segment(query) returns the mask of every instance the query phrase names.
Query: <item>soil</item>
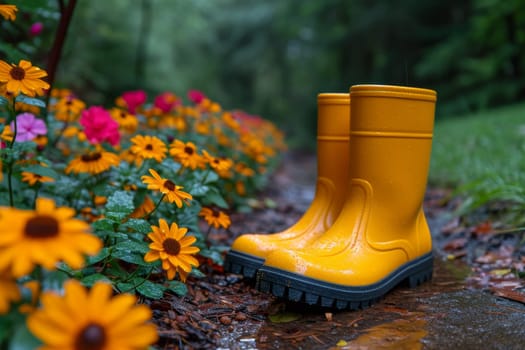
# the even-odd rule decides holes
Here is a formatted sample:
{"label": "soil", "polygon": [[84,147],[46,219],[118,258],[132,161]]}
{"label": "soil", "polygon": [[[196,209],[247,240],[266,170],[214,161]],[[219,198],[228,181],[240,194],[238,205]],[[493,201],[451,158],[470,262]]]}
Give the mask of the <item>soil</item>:
{"label": "soil", "polygon": [[[310,349],[345,348],[346,341],[340,343],[334,336],[356,339],[365,329],[369,329],[380,322],[393,321],[395,330],[404,329],[404,334],[413,334],[413,341],[418,342],[425,335],[411,329],[424,319],[420,315],[429,311],[415,301],[444,293],[455,293],[463,289],[474,290],[521,303],[525,302],[525,296],[522,292],[525,250],[519,245],[523,232],[495,230],[485,214],[482,221],[466,220],[451,215],[460,204],[461,198],[453,198],[451,189],[429,188],[424,205],[433,236],[437,264],[432,283],[413,290],[397,289],[376,307],[368,310],[338,313],[287,303],[255,290],[253,281],[245,280],[239,275],[224,273],[221,266],[205,263],[199,267],[206,277],[198,278],[190,277],[187,282],[188,292],[184,297],[168,294],[162,299],[148,302],[154,313],[154,319],[159,331],[160,339],[156,345],[156,349],[256,349],[293,348]],[[292,225],[304,213],[314,195],[316,170],[315,155],[302,153],[291,153],[286,155],[281,167],[276,171],[269,186],[253,203],[254,211],[247,213],[236,213],[231,216],[232,225],[228,231],[213,234],[209,237],[214,243],[229,246],[238,235],[249,232],[268,233],[277,232]],[[301,322],[289,322],[301,317]],[[404,315],[402,320],[397,319],[400,314]],[[337,314],[338,323],[332,319]],[[306,309],[309,317],[303,317]]]}

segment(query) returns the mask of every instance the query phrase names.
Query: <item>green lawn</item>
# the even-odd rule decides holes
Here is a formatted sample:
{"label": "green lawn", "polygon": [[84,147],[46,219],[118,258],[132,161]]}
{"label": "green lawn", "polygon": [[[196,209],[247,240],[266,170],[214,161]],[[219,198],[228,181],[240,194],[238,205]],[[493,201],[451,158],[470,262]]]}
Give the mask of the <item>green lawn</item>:
{"label": "green lawn", "polygon": [[525,147],[525,102],[476,114],[452,118],[448,118],[436,121],[434,136],[429,182],[429,186],[448,186],[456,190],[454,194],[463,196],[464,200],[457,212],[465,214],[486,206],[490,203],[509,203],[504,211],[507,223],[521,226],[525,224],[525,165],[524,157]]}
{"label": "green lawn", "polygon": [[436,120],[429,183],[435,185],[462,185],[482,181],[501,181],[506,184],[513,183],[525,186],[525,161],[524,157],[525,149],[525,102],[476,114]]}

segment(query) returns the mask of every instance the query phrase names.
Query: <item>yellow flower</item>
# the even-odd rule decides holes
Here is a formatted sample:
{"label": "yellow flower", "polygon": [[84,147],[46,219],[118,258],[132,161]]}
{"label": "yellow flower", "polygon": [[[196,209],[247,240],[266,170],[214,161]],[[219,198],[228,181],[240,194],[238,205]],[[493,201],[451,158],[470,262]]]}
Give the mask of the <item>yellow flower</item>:
{"label": "yellow flower", "polygon": [[112,117],[119,125],[122,129],[130,133],[134,133],[137,128],[138,124],[138,120],[136,116],[130,113],[123,109],[119,108],[113,108],[109,111]]}
{"label": "yellow flower", "polygon": [[21,173],[22,177],[22,181],[26,182],[31,186],[35,185],[37,183],[52,182],[56,181],[53,178],[29,172],[24,171]]}
{"label": "yellow flower", "polygon": [[132,218],[141,218],[147,215],[153,211],[155,207],[155,203],[153,201],[149,196],[145,196],[143,202],[137,207],[135,209],[129,216]]}
{"label": "yellow flower", "polygon": [[79,116],[86,106],[84,102],[79,99],[73,97],[71,94],[67,96],[62,98],[51,108],[55,111],[55,119],[65,122],[71,122],[77,120]]}
{"label": "yellow flower", "polygon": [[16,96],[21,93],[33,97],[36,95],[44,95],[44,90],[49,89],[50,85],[39,78],[47,77],[47,73],[43,70],[33,65],[30,61],[20,60],[18,65],[12,64],[8,64],[7,62],[0,60],[0,83],[5,84],[7,93]]}
{"label": "yellow flower", "polygon": [[136,305],[136,297],[129,294],[112,295],[112,288],[110,284],[98,282],[88,291],[77,280],[69,280],[64,283],[64,296],[51,292],[44,292],[41,298],[42,307],[29,316],[27,320],[27,326],[32,333],[45,344],[41,349],[52,350],[78,350],[82,349],[97,350],[132,350],[145,349],[156,342],[158,338],[156,327],[151,323],[152,313],[146,305]]}
{"label": "yellow flower", "polygon": [[202,216],[207,223],[211,226],[215,227],[217,229],[220,227],[227,228],[231,225],[231,221],[228,215],[221,211],[205,207],[203,207],[200,212],[198,216]]}
{"label": "yellow flower", "polygon": [[164,219],[159,219],[159,226],[151,226],[152,232],[147,236],[153,241],[149,246],[150,250],[143,259],[147,262],[152,262],[160,259],[162,262],[162,268],[166,270],[168,279],[172,280],[175,276],[178,268],[186,273],[191,272],[192,266],[198,266],[199,264],[196,258],[192,256],[200,251],[200,248],[191,245],[197,240],[194,236],[186,236],[188,228],[179,228],[177,224],[173,222],[170,227]]}
{"label": "yellow flower", "polygon": [[193,142],[189,142],[185,143],[179,140],[175,140],[171,143],[169,152],[175,159],[175,160],[185,167],[190,168],[194,170],[198,168],[205,168],[205,160],[202,156],[197,153],[197,148]]}
{"label": "yellow flower", "polygon": [[215,170],[219,176],[225,178],[230,176],[230,172],[229,172],[233,165],[233,161],[230,159],[223,157],[215,157],[211,155],[205,150],[203,150],[203,153],[204,157],[207,161],[211,168]]}
{"label": "yellow flower", "polygon": [[239,162],[235,164],[235,172],[244,176],[249,177],[253,176],[255,175],[255,171],[247,166],[246,164],[242,162]]}
{"label": "yellow flower", "polygon": [[104,151],[96,151],[94,152],[89,152],[81,155],[74,159],[70,161],[69,165],[65,168],[65,173],[68,174],[72,172],[75,173],[87,173],[95,175],[103,172],[109,170],[111,166],[118,166],[120,161],[118,156],[113,153]]}
{"label": "yellow flower", "polygon": [[165,194],[165,199],[171,203],[175,202],[178,208],[182,208],[183,202],[190,206],[189,200],[192,200],[192,195],[183,191],[182,192],[183,187],[177,185],[170,180],[169,179],[161,178],[159,174],[153,169],[149,169],[150,174],[154,177],[145,175],[141,177],[142,181],[146,184],[148,189],[160,191],[164,196]]}
{"label": "yellow flower", "polygon": [[36,210],[24,210],[8,207],[0,207],[0,270],[7,269],[16,277],[20,277],[32,271],[35,265],[40,265],[49,270],[54,270],[57,262],[63,261],[76,270],[84,265],[84,254],[93,255],[97,254],[102,247],[102,242],[95,236],[88,233],[89,225],[82,221],[74,218],[75,212],[72,208],[64,207],[56,208],[53,200],[45,198],[38,198],[36,202]]}
{"label": "yellow flower", "polygon": [[5,21],[6,20],[14,21],[16,18],[16,13],[18,10],[16,5],[6,5],[2,4],[1,6],[0,4],[0,15],[4,17]]}
{"label": "yellow flower", "polygon": [[10,275],[7,271],[0,271],[0,315],[5,314],[9,311],[11,302],[15,302],[20,300],[21,296],[19,288],[16,281],[14,277]]}
{"label": "yellow flower", "polygon": [[131,147],[131,151],[141,158],[146,159],[151,158],[155,159],[159,164],[166,156],[167,148],[163,141],[156,137],[147,135],[146,136],[140,135],[136,135],[130,140],[133,144]]}

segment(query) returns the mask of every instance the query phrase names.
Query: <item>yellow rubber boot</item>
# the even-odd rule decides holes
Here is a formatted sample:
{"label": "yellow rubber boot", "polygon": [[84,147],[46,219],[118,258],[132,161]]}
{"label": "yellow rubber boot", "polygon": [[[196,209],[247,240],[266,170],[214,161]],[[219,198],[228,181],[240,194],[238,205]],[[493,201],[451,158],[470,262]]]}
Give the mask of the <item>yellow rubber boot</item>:
{"label": "yellow rubber boot", "polygon": [[433,262],[431,236],[422,207],[429,167],[436,96],[435,91],[408,87],[376,85],[358,85],[350,88],[352,115],[350,137],[350,172],[346,202],[337,220],[324,235],[301,250],[280,250],[269,255],[260,269],[257,278],[257,286],[260,290],[293,300],[330,307],[358,309],[365,307],[377,300],[401,282],[408,281],[411,287],[431,278]]}
{"label": "yellow rubber boot", "polygon": [[295,224],[281,232],[270,234],[243,234],[233,242],[231,249],[226,255],[225,264],[226,271],[242,274],[246,277],[252,278],[263,263],[267,255],[275,250],[288,248],[297,249],[305,246],[312,241],[316,239],[331,226],[336,219],[346,198],[345,191],[347,187],[348,175],[350,116],[350,102],[348,93],[322,93],[317,96],[318,109],[317,128],[317,175],[315,196],[308,209]]}

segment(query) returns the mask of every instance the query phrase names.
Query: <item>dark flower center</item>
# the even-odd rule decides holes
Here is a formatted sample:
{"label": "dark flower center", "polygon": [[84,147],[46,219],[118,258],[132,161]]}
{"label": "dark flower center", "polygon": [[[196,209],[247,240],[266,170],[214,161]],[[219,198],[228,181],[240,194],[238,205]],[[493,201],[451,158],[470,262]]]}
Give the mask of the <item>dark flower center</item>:
{"label": "dark flower center", "polygon": [[184,148],[184,152],[189,155],[192,155],[194,152],[193,148],[187,146]]}
{"label": "dark flower center", "polygon": [[102,157],[101,153],[97,152],[93,153],[87,154],[83,154],[81,157],[81,160],[85,162],[90,162],[99,160]]}
{"label": "dark flower center", "polygon": [[[123,111],[120,112],[120,116],[123,120],[124,119],[127,117],[127,113],[126,113]],[[148,146],[150,146],[149,144]]]}
{"label": "dark flower center", "polygon": [[170,255],[178,255],[180,251],[181,247],[179,243],[176,239],[170,238],[168,238],[163,241],[163,247],[166,253]]}
{"label": "dark flower center", "polygon": [[176,184],[169,180],[166,180],[163,185],[164,187],[170,191],[174,191],[176,188]]}
{"label": "dark flower center", "polygon": [[150,144],[149,144],[145,146],[145,149],[149,151],[153,150],[153,146]]}
{"label": "dark flower center", "polygon": [[59,232],[59,227],[58,223],[56,219],[52,217],[44,215],[40,215],[29,219],[25,226],[24,232],[26,237],[39,239],[44,238],[49,238],[57,236]]}
{"label": "dark flower center", "polygon": [[25,71],[23,68],[17,67],[13,67],[10,72],[11,77],[15,80],[23,80],[25,77],[26,72]]}
{"label": "dark flower center", "polygon": [[214,209],[212,211],[212,216],[218,218],[220,216],[220,212]]}
{"label": "dark flower center", "polygon": [[76,338],[75,343],[74,350],[101,350],[103,349],[107,339],[106,333],[104,328],[97,324],[91,323],[81,330],[81,331]]}

